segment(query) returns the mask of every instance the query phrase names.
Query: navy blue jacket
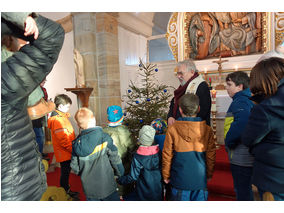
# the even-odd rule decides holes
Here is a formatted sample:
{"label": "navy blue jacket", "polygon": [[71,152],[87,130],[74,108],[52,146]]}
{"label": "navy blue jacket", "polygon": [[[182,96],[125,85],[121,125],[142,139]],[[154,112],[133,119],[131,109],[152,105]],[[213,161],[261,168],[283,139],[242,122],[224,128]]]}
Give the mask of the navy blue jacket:
{"label": "navy blue jacket", "polygon": [[243,144],[241,140],[241,136],[248,121],[251,110],[254,105],[250,99],[251,95],[249,88],[238,92],[232,97],[233,101],[230,106],[227,112],[224,125],[224,134],[226,149],[228,151],[230,163],[240,166],[253,167],[253,157],[249,152],[248,147]]}
{"label": "navy blue jacket", "polygon": [[255,159],[253,170],[253,177],[252,183],[262,190],[274,193],[284,193],[284,77],[279,84],[277,93],[269,98],[265,99],[253,108],[247,125],[242,138],[244,144],[250,147],[251,153],[254,155]]}
{"label": "navy blue jacket", "polygon": [[101,199],[105,198],[111,194],[116,191],[117,185],[115,181],[114,175],[120,176],[124,174],[124,169],[116,147],[113,143],[112,138],[106,133],[104,133],[101,127],[93,127],[95,128],[84,129],[81,133],[72,143],[72,155],[71,166],[72,170],[81,177],[83,187],[86,197],[91,198]]}
{"label": "navy blue jacket", "polygon": [[162,181],[159,150],[158,144],[153,146],[140,146],[137,151],[134,155],[131,166],[130,174],[125,176],[120,177],[117,181],[122,185],[131,183],[136,181],[136,192],[139,199],[143,201],[162,201]]}

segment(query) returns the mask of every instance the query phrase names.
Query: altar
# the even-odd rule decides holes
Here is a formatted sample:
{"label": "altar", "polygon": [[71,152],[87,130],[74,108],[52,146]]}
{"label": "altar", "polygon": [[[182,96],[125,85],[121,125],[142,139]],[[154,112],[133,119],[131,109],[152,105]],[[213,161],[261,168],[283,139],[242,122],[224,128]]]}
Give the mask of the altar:
{"label": "altar", "polygon": [[[224,126],[225,116],[227,111],[229,107],[232,102],[232,98],[229,97],[226,90],[217,90],[216,97],[216,112],[217,110],[216,117],[216,131],[217,143],[220,144],[224,144]],[[211,119],[211,124],[212,122],[212,117]]]}

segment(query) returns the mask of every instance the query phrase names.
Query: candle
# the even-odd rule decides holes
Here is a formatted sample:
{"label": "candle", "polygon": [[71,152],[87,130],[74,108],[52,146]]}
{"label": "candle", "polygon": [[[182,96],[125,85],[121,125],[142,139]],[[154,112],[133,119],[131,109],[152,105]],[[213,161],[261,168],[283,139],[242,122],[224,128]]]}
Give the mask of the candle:
{"label": "candle", "polygon": [[218,92],[214,89],[212,89],[211,92],[212,99],[216,99],[216,94]]}
{"label": "candle", "polygon": [[211,110],[212,111],[216,111],[216,103],[213,103],[212,101]]}
{"label": "candle", "polygon": [[235,65],[235,71],[238,71],[238,67],[239,66]]}
{"label": "candle", "polygon": [[207,68],[205,68],[204,71],[205,75],[207,72]]}

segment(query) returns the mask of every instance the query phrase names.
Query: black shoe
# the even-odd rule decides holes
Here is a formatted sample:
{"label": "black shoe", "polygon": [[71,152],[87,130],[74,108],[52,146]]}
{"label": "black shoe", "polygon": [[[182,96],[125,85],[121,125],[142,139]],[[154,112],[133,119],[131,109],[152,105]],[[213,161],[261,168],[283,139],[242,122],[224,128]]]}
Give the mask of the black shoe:
{"label": "black shoe", "polygon": [[67,192],[67,194],[69,194],[72,198],[77,197],[79,196],[79,192],[76,192],[70,190],[70,188]]}
{"label": "black shoe", "polygon": [[48,155],[47,153],[42,153],[42,157],[44,158],[49,156]]}

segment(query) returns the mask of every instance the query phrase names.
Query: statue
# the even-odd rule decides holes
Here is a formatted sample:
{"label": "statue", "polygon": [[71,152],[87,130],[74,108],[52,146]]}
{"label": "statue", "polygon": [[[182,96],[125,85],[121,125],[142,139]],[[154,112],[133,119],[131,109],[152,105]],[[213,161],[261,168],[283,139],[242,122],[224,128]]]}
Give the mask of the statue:
{"label": "statue", "polygon": [[76,49],[75,48],[73,52],[74,54],[75,71],[76,81],[76,88],[83,88],[85,87],[85,83],[84,68],[83,58],[79,51]]}
{"label": "statue", "polygon": [[247,55],[253,53],[257,53],[261,51],[261,13],[257,12],[196,12],[194,13],[189,13],[188,33],[189,37],[190,55],[189,57],[193,59],[202,59],[221,56],[224,57],[239,55]]}

